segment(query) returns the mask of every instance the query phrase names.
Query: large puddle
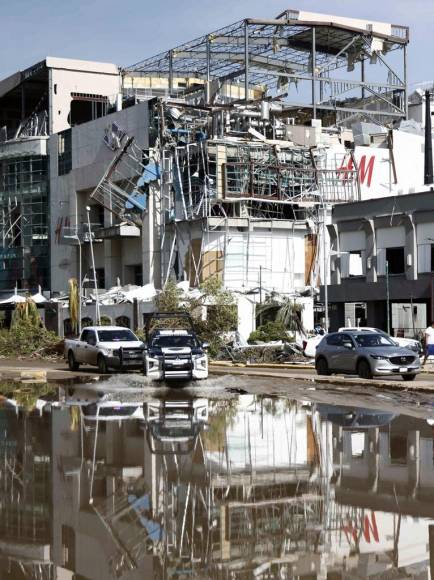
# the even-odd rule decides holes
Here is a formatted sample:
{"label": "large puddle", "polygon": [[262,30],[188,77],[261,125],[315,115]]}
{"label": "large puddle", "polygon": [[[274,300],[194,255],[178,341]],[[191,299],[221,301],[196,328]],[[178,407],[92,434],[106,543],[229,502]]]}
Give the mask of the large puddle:
{"label": "large puddle", "polygon": [[409,405],[405,414],[387,395],[352,408],[326,391],[318,398],[307,388],[295,390],[291,396],[242,394],[248,387],[248,379],[214,379],[197,389],[143,388],[143,384],[123,384],[124,379],[112,377],[106,384],[48,391],[43,388],[1,400],[0,411],[0,579],[46,580],[227,579],[273,579],[430,578],[430,561],[434,561],[434,462],[431,405]]}

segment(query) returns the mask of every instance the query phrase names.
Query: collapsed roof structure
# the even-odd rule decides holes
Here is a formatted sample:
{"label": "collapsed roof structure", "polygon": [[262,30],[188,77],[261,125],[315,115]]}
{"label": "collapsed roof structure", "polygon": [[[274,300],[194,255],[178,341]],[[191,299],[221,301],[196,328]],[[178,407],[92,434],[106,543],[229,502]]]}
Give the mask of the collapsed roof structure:
{"label": "collapsed roof structure", "polygon": [[[385,124],[406,116],[407,86],[406,48],[409,40],[409,27],[365,20],[325,15],[295,10],[286,10],[273,19],[246,19],[141,61],[125,69],[124,74],[135,79],[131,86],[138,94],[146,84],[137,79],[167,78],[167,94],[208,105],[214,105],[230,100],[230,91],[221,90],[236,83],[242,83],[241,94],[246,102],[257,96],[261,99],[275,99],[285,103],[285,110],[304,115],[309,114],[314,118],[335,118],[337,123],[343,123],[356,115],[367,116]],[[190,83],[182,82],[180,78],[189,79]]]}

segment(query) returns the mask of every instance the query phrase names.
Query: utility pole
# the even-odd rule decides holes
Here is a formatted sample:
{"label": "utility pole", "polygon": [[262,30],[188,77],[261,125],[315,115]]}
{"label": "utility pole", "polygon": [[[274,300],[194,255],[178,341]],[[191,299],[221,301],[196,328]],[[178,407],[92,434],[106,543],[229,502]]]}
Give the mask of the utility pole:
{"label": "utility pole", "polygon": [[259,292],[260,304],[262,304],[262,267],[260,264],[259,269]]}
{"label": "utility pole", "polygon": [[324,288],[324,297],[325,327],[325,331],[327,334],[329,327],[328,302],[328,288],[327,277],[328,273],[327,270],[328,262],[326,252],[326,206],[323,198],[323,205],[322,203],[323,213],[323,226],[322,230],[323,246],[323,268],[324,272],[323,276],[324,278],[323,282]]}
{"label": "utility pole", "polygon": [[390,334],[390,306],[389,285],[389,265],[387,260],[386,263],[386,300],[387,320],[387,333]]}
{"label": "utility pole", "polygon": [[95,264],[92,235],[90,220],[90,212],[91,208],[88,206],[86,206],[88,226],[89,238],[91,254],[92,265],[94,281],[96,306],[96,324],[100,326],[100,315],[99,302],[98,291],[96,271]]}
{"label": "utility pole", "polygon": [[77,231],[77,238],[79,249],[79,270],[78,281],[79,289],[78,287],[79,293],[78,316],[78,330],[79,336],[81,335],[82,325],[81,321],[82,315],[82,249],[81,242],[78,231],[78,225],[76,225]]}

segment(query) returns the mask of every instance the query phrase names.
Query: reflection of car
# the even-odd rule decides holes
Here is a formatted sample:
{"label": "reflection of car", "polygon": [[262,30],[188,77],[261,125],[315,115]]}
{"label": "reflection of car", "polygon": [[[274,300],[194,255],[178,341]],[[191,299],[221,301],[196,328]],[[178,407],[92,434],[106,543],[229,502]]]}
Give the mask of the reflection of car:
{"label": "reflection of car", "polygon": [[[400,337],[391,337],[393,341],[402,347],[407,348],[422,355],[423,351],[422,344],[417,340],[408,338]],[[388,334],[381,330],[371,327],[343,327],[339,328],[339,332],[372,332],[389,336]]]}
{"label": "reflection of car", "polygon": [[193,400],[177,400],[155,401],[142,404],[144,417],[148,427],[148,442],[152,453],[189,453],[194,447],[195,441],[199,433],[206,425],[208,421],[208,399],[195,399]]}
{"label": "reflection of car", "polygon": [[420,363],[419,358],[413,351],[400,347],[387,335],[373,332],[338,332],[328,334],[316,348],[315,367],[319,375],[328,375],[334,372],[338,372],[350,374],[357,374],[362,378],[368,379],[376,375],[401,375],[403,379],[408,381],[413,380],[420,371]]}
{"label": "reflection of car", "polygon": [[328,420],[337,425],[347,428],[365,429],[384,426],[389,424],[396,415],[395,414],[377,410],[361,408],[338,406],[323,404],[317,404],[316,408],[323,419]]}
{"label": "reflection of car", "polygon": [[129,403],[123,403],[119,401],[102,401],[88,404],[80,407],[83,416],[86,420],[93,421],[119,421],[127,419],[143,419],[143,409],[142,404],[138,402]]}
{"label": "reflection of car", "polygon": [[64,351],[70,370],[77,370],[81,364],[97,366],[101,374],[107,373],[109,369],[141,369],[143,365],[144,344],[134,334],[131,330],[123,327],[99,326],[85,328],[78,339],[66,339]]}

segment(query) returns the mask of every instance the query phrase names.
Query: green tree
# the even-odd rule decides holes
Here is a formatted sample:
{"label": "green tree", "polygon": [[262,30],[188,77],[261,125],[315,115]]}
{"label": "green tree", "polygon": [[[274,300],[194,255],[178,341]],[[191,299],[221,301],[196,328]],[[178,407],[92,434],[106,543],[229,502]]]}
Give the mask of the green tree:
{"label": "green tree", "polygon": [[[173,281],[169,281],[161,293],[157,296],[156,305],[159,312],[184,312],[190,314],[193,320],[195,329],[200,339],[209,343],[211,354],[215,354],[223,343],[225,334],[237,328],[237,305],[232,293],[223,288],[221,281],[216,276],[208,279],[200,287],[201,295],[194,298],[186,297]],[[158,321],[158,327],[176,327],[185,326],[185,322],[180,319],[168,319],[163,321]]]}

